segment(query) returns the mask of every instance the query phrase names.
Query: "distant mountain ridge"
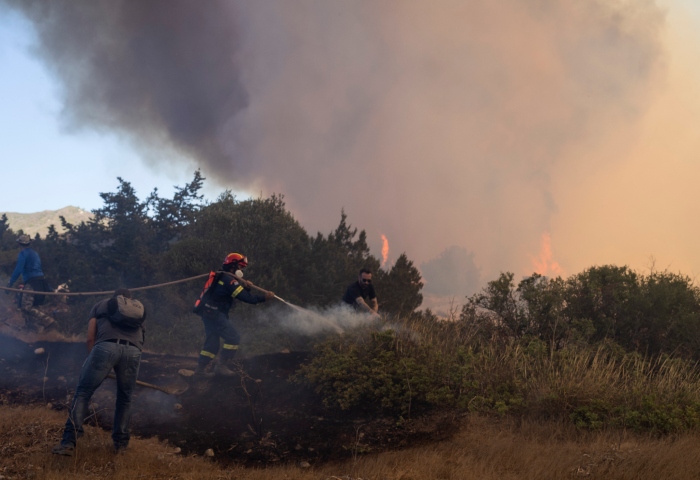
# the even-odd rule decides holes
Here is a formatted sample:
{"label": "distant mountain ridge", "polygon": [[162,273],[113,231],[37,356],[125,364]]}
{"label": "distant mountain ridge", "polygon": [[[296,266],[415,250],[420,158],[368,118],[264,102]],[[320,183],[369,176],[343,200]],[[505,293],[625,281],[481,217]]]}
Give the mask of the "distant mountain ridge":
{"label": "distant mountain ridge", "polygon": [[46,210],[41,212],[31,213],[0,212],[0,217],[3,213],[7,216],[9,227],[16,232],[20,230],[34,237],[37,233],[44,238],[48,231],[49,226],[53,224],[58,232],[61,233],[65,230],[61,226],[60,216],[65,217],[68,222],[72,224],[78,224],[84,221],[88,221],[94,215],[90,212],[74,206],[69,206],[56,210]]}

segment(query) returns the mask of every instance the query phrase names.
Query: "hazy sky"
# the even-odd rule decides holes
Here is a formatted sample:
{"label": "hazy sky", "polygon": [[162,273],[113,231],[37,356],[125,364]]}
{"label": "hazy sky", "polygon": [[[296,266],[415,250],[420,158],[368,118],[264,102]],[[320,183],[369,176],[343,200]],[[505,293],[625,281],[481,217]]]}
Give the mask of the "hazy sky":
{"label": "hazy sky", "polygon": [[[422,2],[353,2],[334,4],[302,0],[297,3],[234,2],[236,38],[231,74],[248,96],[217,124],[217,149],[213,153],[198,139],[189,144],[168,125],[147,138],[123,125],[129,118],[116,106],[99,110],[100,90],[85,87],[86,76],[71,77],[75,56],[59,64],[51,47],[36,54],[34,25],[18,13],[0,6],[0,160],[3,166],[0,211],[30,212],[73,205],[91,209],[102,205],[97,192],[114,190],[117,175],[126,178],[144,198],[156,186],[165,196],[190,179],[198,164],[210,180],[205,193],[211,198],[225,186],[257,195],[283,192],[292,211],[311,232],[332,230],[343,207],[354,225],[367,229],[373,250],[379,257],[382,233],[389,238],[391,261],[403,250],[419,264],[454,251],[485,281],[504,271],[572,274],[592,265],[612,263],[643,269],[650,263],[694,276],[700,272],[700,250],[697,245],[700,192],[700,3],[692,0],[556,2],[464,2],[445,0],[426,12]],[[166,131],[182,154],[153,140]],[[91,93],[90,104],[81,104],[84,93]],[[151,116],[133,124],[150,126]],[[92,123],[90,115],[105,115]]]}
{"label": "hazy sky", "polygon": [[[559,211],[552,221],[552,241],[554,254],[570,274],[590,264],[618,263],[640,268],[651,264],[652,256],[658,269],[668,268],[694,277],[700,273],[700,251],[698,247],[700,203],[700,134],[698,128],[700,117],[700,1],[664,2],[668,14],[663,36],[667,71],[661,80],[657,91],[651,96],[649,109],[630,132],[622,138],[610,138],[606,146],[597,152],[599,159],[590,166],[585,161],[576,164],[576,168],[552,172],[560,180],[554,184],[553,194],[557,199]],[[585,157],[589,152],[583,151],[578,154]]]}

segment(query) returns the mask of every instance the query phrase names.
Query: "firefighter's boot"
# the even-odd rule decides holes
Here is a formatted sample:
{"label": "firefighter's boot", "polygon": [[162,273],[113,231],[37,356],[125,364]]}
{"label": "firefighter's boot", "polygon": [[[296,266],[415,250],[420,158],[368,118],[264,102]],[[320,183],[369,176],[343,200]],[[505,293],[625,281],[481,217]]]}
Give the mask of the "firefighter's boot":
{"label": "firefighter's boot", "polygon": [[207,365],[205,364],[199,363],[196,368],[192,377],[195,380],[203,380],[207,378],[214,378],[214,372],[207,372]]}
{"label": "firefighter's boot", "polygon": [[215,377],[214,376],[214,372],[208,372],[203,368],[198,367],[195,371],[193,377],[194,380],[201,380],[211,378]]}
{"label": "firefighter's boot", "polygon": [[209,358],[200,355],[199,361],[194,373],[193,378],[195,380],[201,380],[214,377],[214,373],[206,370],[210,362]]}
{"label": "firefighter's boot", "polygon": [[217,364],[214,369],[214,374],[218,376],[229,377],[235,376],[237,374],[229,368],[226,364],[218,363]]}
{"label": "firefighter's boot", "polygon": [[25,322],[25,327],[29,330],[33,330],[39,333],[58,327],[57,323],[53,317],[45,313],[38,308],[24,305],[21,309]]}

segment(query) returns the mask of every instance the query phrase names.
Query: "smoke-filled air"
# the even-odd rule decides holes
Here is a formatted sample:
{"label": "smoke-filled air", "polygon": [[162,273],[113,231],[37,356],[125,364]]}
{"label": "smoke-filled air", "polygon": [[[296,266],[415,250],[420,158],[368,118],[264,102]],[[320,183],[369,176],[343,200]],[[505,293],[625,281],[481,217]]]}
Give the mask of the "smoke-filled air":
{"label": "smoke-filled air", "polygon": [[[0,57],[0,91],[10,113],[0,129],[15,147],[0,151],[4,184],[21,185],[22,201],[80,188],[101,194],[102,207],[0,215],[0,478],[260,478],[310,479],[447,478],[457,479],[550,478],[658,479],[698,477],[700,425],[700,222],[700,88],[700,2],[687,0],[0,0]],[[148,194],[132,177],[162,181],[177,170],[192,179],[163,196],[161,183]],[[86,169],[68,167],[75,152],[87,155]],[[39,95],[41,84],[57,91]]]}
{"label": "smoke-filled air", "polygon": [[[394,260],[404,251],[425,269],[426,290],[441,289],[451,271],[430,266],[456,253],[468,267],[459,280],[472,290],[501,271],[555,275],[609,262],[640,267],[651,257],[689,273],[700,267],[700,257],[690,251],[693,235],[664,219],[679,194],[691,192],[685,170],[650,168],[669,156],[689,154],[689,127],[663,128],[681,104],[670,93],[691,76],[686,56],[668,54],[674,43],[693,49],[691,41],[670,34],[667,8],[651,0],[603,1],[516,0],[371,1],[190,1],[184,0],[53,2],[3,0],[27,14],[38,33],[37,53],[59,81],[65,105],[62,115],[66,129],[120,131],[142,147],[149,162],[168,162],[170,149],[193,159],[212,182],[254,194],[282,193],[293,214],[310,230],[330,231],[343,207],[352,222],[366,229],[372,249]],[[648,200],[658,180],[659,204]],[[667,228],[654,229],[649,224],[660,219]],[[677,168],[696,168],[679,159]],[[697,106],[697,96],[685,101]]]}

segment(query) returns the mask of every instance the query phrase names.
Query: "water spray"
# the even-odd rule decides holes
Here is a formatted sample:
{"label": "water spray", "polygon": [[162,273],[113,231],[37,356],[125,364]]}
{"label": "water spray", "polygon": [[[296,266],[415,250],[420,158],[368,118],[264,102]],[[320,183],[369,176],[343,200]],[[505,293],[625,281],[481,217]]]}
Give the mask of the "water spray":
{"label": "water spray", "polygon": [[[274,298],[288,306],[294,310],[305,315],[321,320],[323,323],[331,325],[337,333],[344,333],[343,328],[331,322],[326,318],[315,312],[288,302],[277,295],[273,294]],[[259,291],[262,293],[267,295],[271,293],[269,291],[255,285],[251,282],[242,279],[242,272],[239,270],[232,274],[238,281],[240,284]]]}

